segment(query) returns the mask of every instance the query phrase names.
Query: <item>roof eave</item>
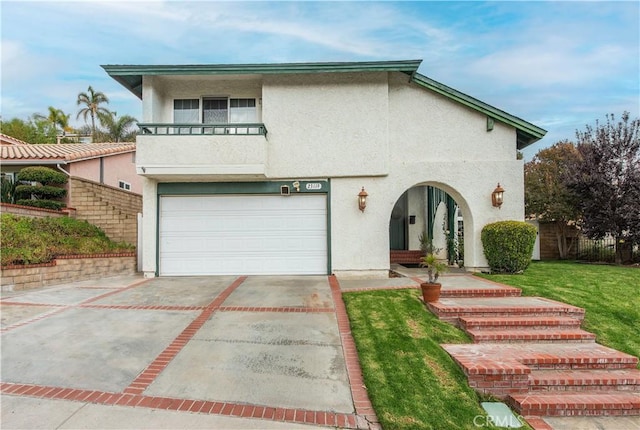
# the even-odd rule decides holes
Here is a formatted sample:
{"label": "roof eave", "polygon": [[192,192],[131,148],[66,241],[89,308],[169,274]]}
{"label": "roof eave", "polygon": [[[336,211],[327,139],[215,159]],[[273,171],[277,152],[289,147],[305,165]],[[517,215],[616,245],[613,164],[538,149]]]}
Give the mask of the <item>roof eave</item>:
{"label": "roof eave", "polygon": [[369,72],[402,72],[413,76],[423,60],[399,60],[397,61],[356,62],[297,63],[263,64],[222,64],[188,65],[105,65],[101,66],[109,75],[139,98],[142,98],[142,77],[157,75],[242,75],[251,74],[255,75],[276,74]]}
{"label": "roof eave", "polygon": [[65,165],[69,163],[66,160],[60,159],[45,159],[47,160],[39,159],[2,159],[1,161],[3,165],[52,165],[64,164]]}
{"label": "roof eave", "polygon": [[517,145],[518,149],[522,149],[539,140],[545,135],[547,131],[535,125],[463,93],[418,73],[412,77],[412,81],[419,85],[486,115],[496,120],[516,128],[517,132]]}

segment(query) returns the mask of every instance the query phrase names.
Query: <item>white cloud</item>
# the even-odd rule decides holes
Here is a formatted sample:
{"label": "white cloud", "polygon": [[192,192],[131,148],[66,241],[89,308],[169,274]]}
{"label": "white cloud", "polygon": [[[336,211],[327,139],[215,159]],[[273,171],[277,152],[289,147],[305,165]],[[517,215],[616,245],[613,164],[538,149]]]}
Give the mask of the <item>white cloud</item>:
{"label": "white cloud", "polygon": [[610,45],[596,46],[584,53],[582,47],[568,44],[563,45],[549,41],[544,43],[520,46],[496,52],[482,57],[470,64],[469,71],[477,76],[490,77],[500,81],[501,85],[515,85],[529,87],[539,87],[559,85],[576,86],[582,86],[597,79],[608,78],[615,74],[615,70],[624,67],[624,62],[631,53],[625,51],[625,47]]}

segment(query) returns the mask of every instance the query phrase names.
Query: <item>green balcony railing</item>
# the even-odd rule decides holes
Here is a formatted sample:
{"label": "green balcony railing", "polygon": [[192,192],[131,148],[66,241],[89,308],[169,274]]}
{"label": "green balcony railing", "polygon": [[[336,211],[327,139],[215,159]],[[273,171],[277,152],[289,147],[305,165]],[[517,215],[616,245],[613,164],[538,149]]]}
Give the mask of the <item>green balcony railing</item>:
{"label": "green balcony railing", "polygon": [[264,124],[260,123],[236,123],[214,124],[196,124],[192,123],[188,124],[176,123],[138,123],[139,130],[138,135],[156,135],[160,136],[165,135],[169,136],[182,135],[195,135],[199,136],[208,135],[267,135],[267,130]]}

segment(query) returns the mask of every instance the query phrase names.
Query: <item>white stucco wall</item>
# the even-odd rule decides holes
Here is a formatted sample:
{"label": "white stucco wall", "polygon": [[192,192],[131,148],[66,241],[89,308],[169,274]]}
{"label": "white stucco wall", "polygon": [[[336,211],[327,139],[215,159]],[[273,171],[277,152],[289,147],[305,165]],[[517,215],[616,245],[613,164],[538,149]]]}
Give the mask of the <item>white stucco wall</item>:
{"label": "white stucco wall", "polygon": [[389,150],[388,145],[388,90],[386,73],[337,73],[321,75],[299,75],[265,76],[263,91],[263,119],[268,129],[269,150],[268,177],[324,177],[384,175],[388,173]]}
{"label": "white stucco wall", "polygon": [[142,234],[143,239],[142,256],[142,271],[145,277],[155,277],[157,268],[156,260],[157,256],[157,213],[158,209],[157,205],[158,201],[157,194],[157,181],[152,179],[143,178],[143,205]]}
{"label": "white stucco wall", "polygon": [[[339,275],[386,275],[389,268],[389,221],[393,206],[402,193],[417,185],[433,185],[449,193],[460,206],[465,224],[465,266],[473,270],[487,267],[479,235],[482,227],[491,222],[508,219],[523,219],[524,207],[523,162],[516,160],[516,130],[497,121],[492,131],[486,131],[486,116],[411,83],[407,75],[379,73],[361,74],[338,73],[330,75],[309,75],[264,76],[261,89],[248,79],[249,88],[245,94],[259,94],[263,97],[262,116],[267,129],[264,179],[331,178],[331,256],[333,272]],[[184,180],[185,175],[192,181],[254,179],[255,173],[225,174],[224,169],[214,178],[205,171],[217,163],[249,163],[256,154],[238,154],[232,147],[238,137],[211,136],[211,145],[200,137],[185,137],[189,142],[163,137],[166,142],[138,149],[138,167],[151,160],[158,166],[187,165],[189,160],[201,160],[204,171],[184,169],[182,177],[174,171],[167,176],[155,176],[163,181]],[[147,179],[144,184],[144,271],[148,275],[156,270],[157,187],[155,180]],[[154,103],[145,104],[145,108],[156,109],[161,105],[165,122],[173,99],[199,95],[217,95],[212,86],[224,81],[202,81],[191,79],[179,84],[163,82]],[[424,213],[415,213],[417,221],[409,230],[410,247],[417,247],[417,235],[424,229]],[[501,210],[491,206],[491,193],[498,182],[505,188],[505,200]],[[363,185],[369,194],[366,212],[358,211],[357,195]],[[236,96],[243,84],[236,81],[227,93]],[[151,117],[158,123],[159,117],[154,113]]]}

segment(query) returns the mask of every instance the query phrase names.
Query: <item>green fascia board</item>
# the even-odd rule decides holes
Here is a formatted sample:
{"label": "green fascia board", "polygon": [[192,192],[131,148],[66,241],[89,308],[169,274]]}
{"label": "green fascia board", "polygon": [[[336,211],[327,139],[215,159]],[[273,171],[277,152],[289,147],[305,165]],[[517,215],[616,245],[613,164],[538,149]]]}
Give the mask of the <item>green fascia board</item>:
{"label": "green fascia board", "polygon": [[517,131],[517,149],[522,149],[540,139],[546,134],[546,130],[436,81],[416,72],[423,60],[400,60],[397,61],[348,62],[244,64],[167,65],[105,65],[101,66],[109,75],[139,98],[142,99],[142,76],[197,75],[254,75],[277,74],[313,73],[362,72],[402,72],[411,76],[411,81],[423,87],[464,105],[508,125],[515,127]]}
{"label": "green fascia board", "polygon": [[423,60],[399,60],[397,61],[353,62],[336,62],[261,64],[215,64],[193,65],[102,65],[101,67],[113,78],[138,97],[142,97],[141,85],[143,76],[196,75],[253,75],[276,74],[321,73],[356,72],[402,72],[413,76]]}
{"label": "green fascia board", "polygon": [[517,134],[518,149],[522,149],[540,139],[545,135],[547,131],[535,125],[472,97],[416,72],[412,77],[412,81],[421,86],[482,113],[496,120],[516,128]]}
{"label": "green fascia board", "polygon": [[[159,196],[168,195],[209,195],[232,194],[280,195],[282,186],[288,186],[291,195],[315,193],[329,193],[330,183],[325,179],[319,180],[307,180],[295,181],[291,180],[273,181],[251,182],[192,182],[158,183],[157,188],[157,193]],[[297,192],[294,182],[298,182],[299,190]]]}

